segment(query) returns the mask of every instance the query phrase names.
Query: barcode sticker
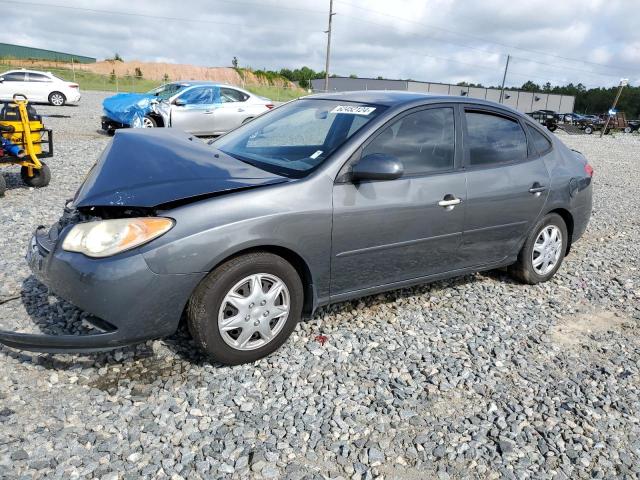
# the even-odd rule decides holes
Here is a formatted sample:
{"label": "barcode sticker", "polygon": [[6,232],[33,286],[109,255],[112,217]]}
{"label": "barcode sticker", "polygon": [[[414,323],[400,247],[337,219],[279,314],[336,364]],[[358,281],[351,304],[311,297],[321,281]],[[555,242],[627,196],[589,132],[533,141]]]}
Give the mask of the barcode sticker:
{"label": "barcode sticker", "polygon": [[357,106],[343,105],[339,105],[334,108],[330,113],[337,113],[359,115],[368,115],[376,109],[375,107]]}

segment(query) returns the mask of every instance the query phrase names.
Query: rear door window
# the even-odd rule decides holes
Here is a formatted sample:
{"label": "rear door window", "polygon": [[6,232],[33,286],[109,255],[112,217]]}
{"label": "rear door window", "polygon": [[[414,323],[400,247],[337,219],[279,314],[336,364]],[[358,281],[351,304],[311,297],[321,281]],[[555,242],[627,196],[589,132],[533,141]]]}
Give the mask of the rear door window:
{"label": "rear door window", "polygon": [[245,101],[249,98],[247,95],[237,90],[229,88],[220,88],[220,94],[222,103],[241,102]]}
{"label": "rear door window", "polygon": [[28,81],[31,82],[50,82],[51,80],[50,78],[45,75],[36,73],[29,73],[28,76]]}
{"label": "rear door window", "polygon": [[472,111],[465,111],[467,130],[467,145],[469,152],[469,161],[471,166],[486,166],[510,163],[521,161],[527,159],[527,142],[525,134],[519,122],[513,119],[488,112]]}

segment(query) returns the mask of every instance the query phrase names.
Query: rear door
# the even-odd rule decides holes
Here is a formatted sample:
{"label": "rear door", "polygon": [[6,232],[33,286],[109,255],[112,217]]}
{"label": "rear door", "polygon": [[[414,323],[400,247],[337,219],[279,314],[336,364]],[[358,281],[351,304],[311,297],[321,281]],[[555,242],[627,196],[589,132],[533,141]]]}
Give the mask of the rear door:
{"label": "rear door", "polygon": [[[338,296],[428,276],[459,268],[458,249],[462,235],[466,194],[465,173],[458,168],[461,162],[461,153],[456,148],[456,137],[462,138],[455,126],[456,109],[449,105],[423,108],[404,114],[380,129],[363,147],[354,162],[369,154],[381,153],[394,156],[404,164],[404,174],[400,179],[354,183],[347,179],[337,181],[333,191],[332,276],[331,296]],[[441,202],[453,200],[454,205],[446,206]]]}
{"label": "rear door", "polygon": [[29,72],[26,77],[27,83],[27,96],[33,101],[48,101],[48,98],[53,82],[51,78],[43,74]]}
{"label": "rear door", "polygon": [[178,96],[176,100],[180,100],[181,105],[172,104],[170,116],[171,127],[180,129],[193,134],[208,134],[214,132],[214,118],[216,107],[220,106],[215,104],[213,86],[198,86],[189,89]]}
{"label": "rear door", "polygon": [[0,99],[4,100],[8,100],[12,99],[13,95],[17,93],[24,94],[29,98],[27,90],[26,72],[9,72],[2,75],[4,81],[0,83]]}
{"label": "rear door", "polygon": [[544,207],[549,191],[550,177],[542,155],[537,154],[528,141],[523,124],[518,117],[497,109],[467,106],[464,111],[465,129],[465,166],[467,173],[467,199],[464,235],[460,252],[467,267],[503,262],[507,258],[515,256],[526,234]]}
{"label": "rear door", "polygon": [[252,115],[251,111],[246,102],[249,97],[244,93],[234,89],[225,87],[220,87],[220,98],[221,104],[215,112],[214,117],[215,133],[222,133],[227,132],[242,124],[244,120]]}

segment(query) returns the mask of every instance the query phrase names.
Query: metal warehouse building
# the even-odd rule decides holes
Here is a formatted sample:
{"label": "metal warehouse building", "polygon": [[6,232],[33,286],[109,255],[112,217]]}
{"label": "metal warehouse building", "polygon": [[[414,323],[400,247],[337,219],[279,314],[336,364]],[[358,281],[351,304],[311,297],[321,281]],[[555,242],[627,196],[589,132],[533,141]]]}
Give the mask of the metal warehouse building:
{"label": "metal warehouse building", "polygon": [[46,60],[64,62],[89,63],[96,63],[96,58],[49,50],[10,44],[0,43],[0,58],[6,58],[32,60]]}
{"label": "metal warehouse building", "polygon": [[[329,91],[385,90],[399,90],[447,95],[466,96],[500,102],[500,89],[490,88],[470,87],[440,83],[399,80],[341,77],[330,77],[329,82]],[[562,113],[569,113],[573,112],[575,100],[574,96],[505,89],[504,99],[502,103],[519,111],[524,112],[547,109]],[[312,89],[319,92],[324,90],[324,79],[312,80]]]}

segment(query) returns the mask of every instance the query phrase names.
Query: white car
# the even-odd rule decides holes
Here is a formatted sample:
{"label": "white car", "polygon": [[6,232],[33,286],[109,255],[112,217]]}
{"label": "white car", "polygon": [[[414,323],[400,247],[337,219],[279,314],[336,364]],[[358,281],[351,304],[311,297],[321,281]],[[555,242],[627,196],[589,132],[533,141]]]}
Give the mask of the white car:
{"label": "white car", "polygon": [[11,100],[14,94],[24,94],[30,102],[49,103],[55,106],[61,106],[67,103],[77,103],[81,97],[78,83],[68,82],[57,77],[49,72],[44,72],[21,69],[19,70],[11,70],[0,74],[0,100]]}

